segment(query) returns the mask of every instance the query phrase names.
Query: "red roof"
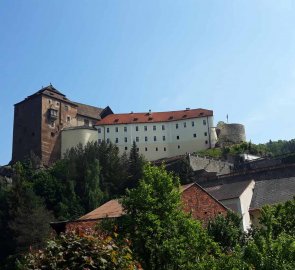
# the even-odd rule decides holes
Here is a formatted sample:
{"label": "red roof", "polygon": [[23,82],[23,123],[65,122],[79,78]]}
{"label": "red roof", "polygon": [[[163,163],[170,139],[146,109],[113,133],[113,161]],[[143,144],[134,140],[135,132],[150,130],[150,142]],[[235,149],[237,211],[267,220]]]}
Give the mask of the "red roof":
{"label": "red roof", "polygon": [[120,124],[143,123],[168,122],[182,120],[209,116],[213,116],[213,111],[204,109],[189,109],[185,110],[178,111],[160,112],[135,113],[121,114],[111,114],[102,119],[97,122],[97,125],[107,125]]}

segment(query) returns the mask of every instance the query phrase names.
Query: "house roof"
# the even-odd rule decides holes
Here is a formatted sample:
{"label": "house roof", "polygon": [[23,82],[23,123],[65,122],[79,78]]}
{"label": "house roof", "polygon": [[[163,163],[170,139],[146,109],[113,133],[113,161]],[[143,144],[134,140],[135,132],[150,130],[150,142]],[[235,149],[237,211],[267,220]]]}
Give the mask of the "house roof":
{"label": "house roof", "polygon": [[77,114],[98,120],[100,119],[100,114],[103,110],[104,109],[100,108],[84,104],[76,102],[73,102],[78,106],[77,109]]}
{"label": "house roof", "polygon": [[[106,218],[113,218],[120,217],[124,214],[124,210],[118,199],[114,199],[109,201],[97,208],[83,216],[78,219],[78,221],[93,220],[101,219]],[[196,183],[189,183],[191,184],[183,185],[179,188],[181,193],[193,186],[197,186],[205,192],[207,192],[209,196],[210,196],[216,201],[220,204],[226,209],[226,207],[213,196],[204,189],[199,185]]]}
{"label": "house roof", "polygon": [[288,178],[275,179],[258,181],[256,182],[254,191],[250,207],[250,210],[259,209],[263,206],[269,204],[274,204],[284,202],[292,199],[295,195],[295,177],[290,177]]}
{"label": "house roof", "polygon": [[109,201],[97,208],[83,216],[78,219],[79,220],[91,220],[95,219],[112,218],[119,217],[123,215],[124,213],[123,207],[122,206],[117,199],[114,199]]}
{"label": "house roof", "polygon": [[252,181],[253,180],[248,180],[250,181],[243,181],[234,183],[226,184],[222,184],[214,186],[209,187],[205,187],[204,189],[215,198],[218,200],[224,200],[236,198],[240,197],[240,196],[249,185]]}
{"label": "house roof", "polygon": [[173,121],[189,119],[209,116],[213,116],[213,111],[204,109],[189,109],[185,110],[176,111],[160,112],[149,112],[141,113],[115,114],[111,114],[102,119],[97,122],[97,125],[107,125],[120,124],[143,123],[169,122]]}

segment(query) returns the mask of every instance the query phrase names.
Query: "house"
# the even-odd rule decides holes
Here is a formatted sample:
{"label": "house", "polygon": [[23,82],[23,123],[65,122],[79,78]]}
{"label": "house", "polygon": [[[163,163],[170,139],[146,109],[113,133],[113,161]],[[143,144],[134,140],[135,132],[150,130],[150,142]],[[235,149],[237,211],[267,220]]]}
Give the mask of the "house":
{"label": "house", "polygon": [[[227,208],[221,203],[200,186],[194,182],[190,184],[181,186],[180,190],[181,192],[181,198],[183,206],[183,210],[187,213],[191,214],[192,218],[200,220],[205,224],[211,219],[222,213],[224,216],[227,212]],[[93,229],[98,221],[105,219],[114,218],[118,218],[124,215],[124,210],[118,199],[114,199],[109,201],[78,219],[74,221],[68,222],[66,225],[66,231],[74,230],[78,228],[83,230],[88,229]]]}
{"label": "house", "polygon": [[256,183],[252,180],[244,181],[224,184],[219,184],[204,188],[207,192],[215,198],[224,205],[242,217],[243,228],[245,231],[250,228],[251,224],[251,220],[249,212],[250,206],[252,200],[253,192]]}
{"label": "house", "polygon": [[121,154],[124,152],[129,152],[132,146],[133,142],[136,142],[138,152],[144,155],[147,160],[151,161],[180,155],[191,152],[207,149],[215,146],[216,140],[216,134],[213,125],[213,111],[202,109],[191,109],[187,108],[187,110],[160,112],[131,113],[117,114],[110,114],[102,119],[98,120],[95,126],[98,131],[98,142],[104,141],[111,142],[117,145]]}
{"label": "house", "polygon": [[286,178],[279,178],[266,180],[256,181],[255,187],[249,211],[252,222],[254,226],[259,226],[259,219],[262,207],[266,205],[270,205],[279,203],[283,203],[289,200],[292,200],[295,195],[295,177],[290,177]]}
{"label": "house", "polygon": [[20,161],[30,156],[32,152],[40,158],[42,164],[49,165],[61,158],[61,133],[62,129],[85,126],[84,127],[91,128],[101,117],[113,112],[109,107],[104,109],[71,101],[62,93],[51,85],[44,87],[35,93],[29,96],[22,101],[14,105],[13,149],[12,154],[12,162]]}

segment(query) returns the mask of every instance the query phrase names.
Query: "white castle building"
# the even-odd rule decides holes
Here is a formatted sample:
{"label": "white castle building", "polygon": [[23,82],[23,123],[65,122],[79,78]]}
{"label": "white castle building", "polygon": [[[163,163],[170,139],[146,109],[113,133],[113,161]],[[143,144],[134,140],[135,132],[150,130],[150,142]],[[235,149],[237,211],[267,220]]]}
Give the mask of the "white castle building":
{"label": "white castle building", "polygon": [[79,144],[85,145],[88,141],[95,141],[102,142],[104,139],[107,143],[111,142],[117,145],[121,154],[126,151],[128,155],[134,141],[136,142],[138,152],[144,155],[146,159],[151,161],[175,156],[202,150],[214,147],[217,139],[215,131],[213,127],[213,111],[202,109],[191,109],[187,108],[186,110],[162,112],[131,113],[119,114],[110,114],[102,119],[97,121],[93,128],[89,127],[70,128],[62,130],[61,151],[62,155],[70,148]]}

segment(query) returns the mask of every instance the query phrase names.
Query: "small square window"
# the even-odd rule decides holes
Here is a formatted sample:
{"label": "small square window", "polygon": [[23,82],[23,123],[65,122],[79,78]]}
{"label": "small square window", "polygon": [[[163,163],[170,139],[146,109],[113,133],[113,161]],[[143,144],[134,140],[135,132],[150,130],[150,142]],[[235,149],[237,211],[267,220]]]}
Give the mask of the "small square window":
{"label": "small square window", "polygon": [[147,131],[147,126],[144,126],[144,131]]}
{"label": "small square window", "polygon": [[179,136],[177,134],[177,140],[179,140]]}
{"label": "small square window", "polygon": [[176,124],[176,129],[178,129],[178,124]]}
{"label": "small square window", "polygon": [[195,138],[197,137],[195,132],[193,135],[194,139]]}
{"label": "small square window", "polygon": [[156,126],[154,124],[153,129],[155,132],[156,130]]}
{"label": "small square window", "polygon": [[124,132],[127,132],[127,127],[124,127]]}
{"label": "small square window", "polygon": [[145,151],[148,151],[147,147],[145,147]]}
{"label": "small square window", "polygon": [[107,139],[107,143],[110,143],[110,139],[108,137]]}
{"label": "small square window", "polygon": [[98,143],[101,144],[102,140],[100,139],[98,139]]}
{"label": "small square window", "polygon": [[191,122],[192,126],[193,128],[195,124],[195,122],[194,121]]}
{"label": "small square window", "polygon": [[59,102],[57,100],[56,105],[57,106],[59,106]]}
{"label": "small square window", "polygon": [[158,147],[156,147],[156,151],[158,151]]}
{"label": "small square window", "polygon": [[166,138],[164,137],[166,136],[163,136],[163,140],[164,142]]}
{"label": "small square window", "polygon": [[69,106],[67,105],[65,105],[65,110],[68,111],[69,110]]}
{"label": "small square window", "polygon": [[203,125],[206,125],[206,120],[203,120]]}
{"label": "small square window", "polygon": [[162,125],[162,130],[165,130],[165,125]]}
{"label": "small square window", "polygon": [[118,127],[117,128],[116,126],[115,131],[118,132]]}
{"label": "small square window", "polygon": [[67,122],[70,122],[71,121],[71,117],[69,116],[67,116]]}
{"label": "small square window", "polygon": [[145,141],[147,142],[148,141],[148,137],[146,135],[145,137]]}
{"label": "small square window", "polygon": [[204,132],[204,136],[207,136],[207,132]]}
{"label": "small square window", "polygon": [[136,142],[139,142],[139,137],[136,137]]}
{"label": "small square window", "polygon": [[127,137],[126,138],[125,136],[124,141],[127,142]]}
{"label": "small square window", "polygon": [[101,128],[98,128],[98,133],[101,133]]}
{"label": "small square window", "polygon": [[157,139],[155,135],[154,137],[154,141],[157,141]]}
{"label": "small square window", "polygon": [[117,144],[119,142],[118,138],[116,138],[115,141]]}
{"label": "small square window", "polygon": [[206,139],[205,144],[208,144],[208,141]]}
{"label": "small square window", "polygon": [[136,127],[136,131],[140,130],[139,129],[137,125]]}
{"label": "small square window", "polygon": [[166,147],[164,147],[164,151],[166,151]]}
{"label": "small square window", "polygon": [[125,148],[126,152],[128,149],[127,145]]}
{"label": "small square window", "polygon": [[109,133],[109,128],[107,128],[107,133]]}
{"label": "small square window", "polygon": [[183,123],[184,127],[185,129],[186,127],[186,122]]}
{"label": "small square window", "polygon": [[52,104],[52,100],[50,99],[48,99],[48,103],[51,104]]}
{"label": "small square window", "polygon": [[180,149],[180,145],[178,145],[178,149]]}

